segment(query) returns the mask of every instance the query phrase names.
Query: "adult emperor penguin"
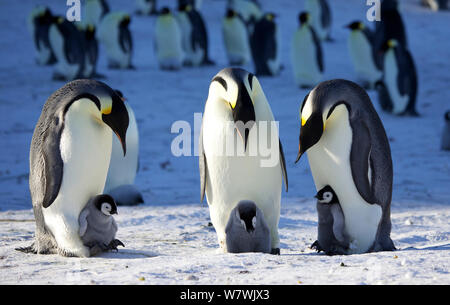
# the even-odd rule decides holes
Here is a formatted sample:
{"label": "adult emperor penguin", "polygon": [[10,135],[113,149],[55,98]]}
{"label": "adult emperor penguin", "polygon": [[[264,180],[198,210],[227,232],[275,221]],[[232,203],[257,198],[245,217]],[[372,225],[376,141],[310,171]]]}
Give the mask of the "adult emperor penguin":
{"label": "adult emperor penguin", "polygon": [[374,46],[375,54],[378,66],[382,66],[383,62],[383,57],[381,51],[385,42],[391,39],[395,39],[400,44],[405,47],[407,47],[407,37],[405,27],[400,13],[398,9],[398,0],[384,0],[381,5],[381,21],[377,22],[376,21],[376,25],[374,37]]}
{"label": "adult emperor penguin", "polygon": [[319,84],[306,96],[301,107],[301,122],[299,151],[296,163],[306,151],[317,191],[328,185],[337,193],[345,218],[345,227],[353,246],[348,253],[363,253],[372,251],[391,250],[396,249],[390,237],[391,226],[390,215],[390,208],[392,192],[393,170],[389,143],[381,121],[376,112],[367,93],[355,83],[345,80],[331,80]]}
{"label": "adult emperor penguin", "polygon": [[347,253],[350,247],[350,240],[345,228],[345,218],[337,196],[333,189],[328,185],[319,191],[315,197],[317,198],[317,203],[316,205],[318,213],[318,239],[312,244],[311,249],[316,249],[318,253],[322,251],[329,255],[342,255]]}
{"label": "adult emperor penguin", "polygon": [[306,0],[305,5],[305,11],[309,12],[311,16],[311,24],[318,36],[322,40],[330,40],[331,20],[331,11],[329,6],[327,0]]}
{"label": "adult emperor penguin", "polygon": [[90,249],[91,256],[103,251],[116,250],[119,245],[124,247],[124,244],[119,240],[115,238],[118,228],[118,227],[113,217],[114,214],[117,214],[117,206],[113,198],[109,195],[101,194],[103,195],[98,195],[89,200],[89,201],[81,212],[79,218],[79,234],[84,245]]}
{"label": "adult emperor penguin", "polygon": [[228,9],[226,15],[223,20],[222,25],[222,29],[225,47],[230,66],[240,65],[244,65],[248,63],[251,58],[251,54],[249,42],[249,37],[248,33],[247,28],[243,20],[237,12],[232,9]]}
{"label": "adult emperor penguin", "polygon": [[320,39],[317,36],[314,29],[310,25],[310,17],[309,13],[303,12],[299,14],[299,19],[300,27],[294,34],[291,47],[291,58],[296,84],[302,88],[311,88],[318,84],[322,78],[324,68],[322,51]]}
{"label": "adult emperor penguin", "polygon": [[132,36],[129,27],[131,19],[129,14],[122,12],[111,12],[104,16],[98,28],[97,35],[97,40],[104,45],[107,55],[109,68],[116,69],[133,69],[131,61],[132,58],[133,48]]}
{"label": "adult emperor penguin", "polygon": [[137,14],[142,15],[156,15],[157,13],[157,5],[156,0],[136,0],[137,11]]}
{"label": "adult emperor penguin", "polygon": [[182,33],[179,24],[168,7],[164,7],[160,12],[160,13],[156,20],[155,31],[155,45],[158,62],[161,69],[166,70],[177,70],[181,68],[185,55],[182,46]]}
{"label": "adult emperor penguin", "polygon": [[104,16],[110,12],[109,6],[106,0],[87,0],[84,4],[84,11],[83,22],[97,26],[100,24],[101,20]]}
{"label": "adult emperor penguin", "polygon": [[450,151],[450,111],[448,111],[445,113],[444,120],[444,128],[442,133],[441,144],[441,149]]}
{"label": "adult emperor penguin", "polygon": [[124,97],[121,91],[116,90],[116,92],[122,100],[127,110],[129,119],[129,123],[126,135],[126,139],[127,155],[123,155],[121,143],[117,138],[113,138],[111,157],[109,168],[104,190],[104,193],[111,195],[114,198],[118,205],[128,205],[133,206],[144,202],[143,198],[141,194],[134,185],[135,178],[138,170],[139,154],[139,137],[138,128],[133,109]]}
{"label": "adult emperor penguin", "polygon": [[36,60],[39,65],[50,65],[55,63],[56,59],[53,51],[50,45],[49,38],[49,30],[51,23],[52,25],[53,18],[52,14],[49,8],[41,6],[35,7],[30,14],[28,21],[28,25],[29,31],[32,36],[37,52],[37,56]]}
{"label": "adult emperor penguin", "polygon": [[90,24],[83,24],[79,26],[79,30],[83,40],[83,49],[85,54],[84,69],[81,75],[85,78],[104,77],[96,73],[96,69],[98,57],[98,42],[95,36],[95,26]]}
{"label": "adult emperor penguin", "polygon": [[[271,109],[258,80],[253,74],[238,68],[227,68],[220,71],[211,81],[208,98],[205,107],[199,142],[199,162],[201,186],[201,202],[206,192],[207,201],[209,205],[211,219],[217,234],[220,247],[226,251],[226,235],[225,230],[231,211],[242,198],[253,201],[264,214],[264,218],[270,230],[272,253],[279,254],[278,221],[279,223],[282,178],[285,182],[286,190],[288,185],[285,162],[282,147],[278,137],[278,128],[273,116]],[[265,145],[270,153],[265,153],[260,149]]]}
{"label": "adult emperor penguin", "polygon": [[83,48],[83,39],[80,33],[74,24],[62,17],[54,17],[51,25],[49,29],[49,37],[50,45],[54,53],[57,60],[54,70],[53,79],[66,81],[81,78],[84,70],[85,60],[85,54]]}
{"label": "adult emperor penguin", "polygon": [[105,84],[94,80],[77,80],[68,83],[51,95],[45,104],[33,134],[30,151],[30,175],[29,179],[31,196],[36,223],[35,241],[32,246],[19,250],[41,254],[56,253],[66,256],[89,257],[90,249],[83,245],[79,235],[79,215],[89,200],[103,191],[110,161],[113,131],[122,142],[124,155],[126,151],[126,133],[129,119],[126,108],[118,95]]}
{"label": "adult emperor penguin", "polygon": [[366,88],[375,88],[375,83],[382,78],[382,66],[377,66],[377,61],[375,56],[375,52],[373,44],[374,35],[373,32],[360,21],[355,21],[346,26],[351,32],[348,41],[348,46],[351,58],[358,81]]}
{"label": "adult emperor penguin", "polygon": [[419,116],[415,108],[417,93],[417,74],[413,58],[409,51],[395,40],[391,39],[384,44],[381,51],[384,53],[383,72],[383,79],[376,84],[379,97],[380,104],[383,109],[398,115],[405,115]]}
{"label": "adult emperor penguin", "polygon": [[264,219],[264,215],[254,202],[250,201],[242,200],[237,205],[231,212],[229,218],[225,231],[226,235],[226,248],[229,253],[256,252],[271,253],[271,244],[270,231]]}
{"label": "adult emperor penguin", "polygon": [[266,13],[255,25],[254,31],[250,37],[250,41],[251,51],[254,63],[256,75],[269,76],[277,75],[281,71],[280,52],[280,44],[281,40],[278,26],[275,22],[275,15],[272,13]]}

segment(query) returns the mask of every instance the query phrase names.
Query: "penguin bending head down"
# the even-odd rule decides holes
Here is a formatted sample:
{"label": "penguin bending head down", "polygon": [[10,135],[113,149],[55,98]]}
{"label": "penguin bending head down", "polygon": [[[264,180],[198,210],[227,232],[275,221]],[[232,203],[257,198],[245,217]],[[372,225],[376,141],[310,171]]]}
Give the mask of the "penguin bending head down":
{"label": "penguin bending head down", "polygon": [[124,244],[119,240],[115,238],[118,228],[116,223],[112,215],[117,214],[117,206],[113,198],[109,195],[101,194],[103,195],[98,195],[89,200],[89,201],[81,212],[79,218],[79,234],[84,245],[90,249],[90,255],[92,256],[104,251],[113,250],[117,250],[117,246],[122,245],[124,248]]}
{"label": "penguin bending head down", "polygon": [[350,246],[350,241],[345,229],[345,219],[338,197],[332,188],[328,185],[319,191],[315,197],[317,198],[318,224],[318,238],[310,248],[315,249],[319,252],[323,251],[328,255],[339,255],[346,254]]}
{"label": "penguin bending head down", "polygon": [[243,200],[238,203],[236,207],[232,210],[225,230],[226,236],[226,245],[228,253],[256,252],[271,253],[271,244],[270,231],[264,219],[264,215],[254,202]]}
{"label": "penguin bending head down", "polygon": [[127,110],[121,98],[106,84],[93,80],[77,80],[68,83],[51,95],[45,104],[33,134],[30,150],[30,175],[29,180],[31,196],[36,223],[35,241],[32,246],[18,250],[40,254],[57,253],[66,256],[90,257],[90,249],[83,244],[79,234],[79,215],[89,200],[103,191],[109,167],[113,133],[118,137],[122,145],[124,156],[126,152],[126,135],[129,119]]}
{"label": "penguin bending head down", "polygon": [[381,121],[377,114],[367,93],[358,85],[350,81],[338,79],[319,83],[305,98],[301,107],[301,123],[299,145],[299,151],[296,162],[307,152],[310,168],[313,176],[316,189],[320,190],[328,185],[333,189],[339,199],[345,220],[345,228],[353,247],[347,253],[361,253],[386,250],[396,250],[390,236],[391,227],[390,212],[390,207],[392,195],[393,171],[390,148],[387,136]]}
{"label": "penguin bending head down", "polygon": [[[258,80],[254,75],[242,69],[236,68],[227,68],[220,71],[211,81],[208,98],[205,107],[199,141],[199,162],[201,194],[201,202],[206,194],[210,212],[211,219],[217,234],[220,247],[226,252],[226,235],[225,230],[231,211],[243,197],[254,202],[263,213],[266,222],[270,230],[272,253],[279,254],[278,221],[279,223],[282,182],[284,178],[286,189],[288,184],[284,156],[278,133],[278,129],[269,104]],[[264,156],[257,148],[265,144],[271,153],[271,157]],[[271,139],[268,144],[263,142],[267,137]]]}

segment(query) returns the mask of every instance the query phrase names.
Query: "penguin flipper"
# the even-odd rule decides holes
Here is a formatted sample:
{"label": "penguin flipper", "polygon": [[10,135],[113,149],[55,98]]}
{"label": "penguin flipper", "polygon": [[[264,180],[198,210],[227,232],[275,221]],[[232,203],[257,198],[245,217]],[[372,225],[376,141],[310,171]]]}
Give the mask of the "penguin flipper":
{"label": "penguin flipper", "polygon": [[280,162],[281,168],[284,181],[285,185],[285,191],[288,192],[288,179],[286,167],[285,160],[285,158],[281,142],[279,139],[279,144]]}
{"label": "penguin flipper", "polygon": [[324,70],[323,57],[320,39],[319,38],[317,35],[317,34],[314,29],[310,25],[310,30],[313,38],[314,44],[316,48],[316,56],[317,62],[320,72],[323,72]]}
{"label": "penguin flipper", "polygon": [[206,188],[207,170],[207,166],[206,157],[204,153],[203,142],[203,123],[200,131],[199,142],[199,162],[200,182],[200,191],[201,193],[200,202],[203,202]]}
{"label": "penguin flipper", "polygon": [[[353,180],[359,193],[366,202],[373,204],[377,201],[374,195],[373,189],[369,179],[369,165],[371,168],[370,156],[372,147],[371,139],[368,127],[363,120],[358,118],[359,119],[351,119],[351,125],[353,134],[350,158],[351,168]],[[374,175],[374,171],[371,167],[372,172],[372,178]],[[359,116],[357,113],[355,117]]]}
{"label": "penguin flipper", "polygon": [[87,216],[89,215],[89,211],[88,209],[84,209],[80,214],[79,219],[79,226],[80,224],[79,231],[79,235],[82,237],[86,233],[88,225]]}

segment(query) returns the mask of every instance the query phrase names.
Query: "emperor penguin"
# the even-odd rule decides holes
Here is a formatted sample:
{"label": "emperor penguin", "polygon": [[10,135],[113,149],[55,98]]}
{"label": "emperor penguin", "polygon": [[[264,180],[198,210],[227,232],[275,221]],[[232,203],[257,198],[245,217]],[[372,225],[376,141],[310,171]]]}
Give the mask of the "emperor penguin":
{"label": "emperor penguin", "polygon": [[314,29],[310,26],[310,17],[309,13],[303,12],[299,14],[299,19],[300,27],[294,34],[291,47],[291,60],[296,84],[302,88],[311,88],[318,84],[322,78],[324,69],[322,48],[320,39],[317,36]]}
{"label": "emperor penguin", "polygon": [[299,151],[296,162],[307,152],[309,163],[316,189],[320,190],[328,185],[333,189],[339,199],[345,219],[345,228],[352,245],[347,254],[387,250],[396,250],[390,236],[391,227],[390,212],[390,207],[392,195],[393,171],[391,155],[388,139],[381,121],[377,114],[367,93],[358,85],[350,81],[337,79],[323,82],[316,86],[305,98],[301,107],[301,121]]}
{"label": "emperor penguin", "polygon": [[249,42],[249,37],[248,33],[247,28],[243,20],[237,12],[231,9],[228,9],[226,15],[223,20],[222,25],[222,29],[225,47],[229,63],[231,66],[242,65],[246,65],[250,61],[251,57],[250,47]]}
{"label": "emperor penguin", "polygon": [[116,250],[118,245],[124,247],[124,244],[119,240],[115,238],[118,228],[118,227],[113,217],[114,214],[117,214],[117,206],[113,198],[108,195],[103,194],[92,197],[81,212],[79,218],[79,234],[84,245],[90,249],[91,256],[95,255],[103,251]]}
{"label": "emperor penguin", "polygon": [[74,24],[62,17],[57,17],[55,16],[49,30],[49,37],[50,45],[54,53],[57,60],[54,70],[53,79],[65,81],[80,78],[83,76],[85,61],[85,56],[83,48],[83,39],[80,33]]}
{"label": "emperor penguin", "polygon": [[332,19],[331,15],[331,11],[329,6],[327,0],[305,0],[305,11],[309,12],[311,16],[311,24],[318,36],[322,40],[331,40],[330,35]]}
{"label": "emperor penguin", "polygon": [[278,135],[278,128],[267,100],[258,79],[252,74],[240,68],[224,68],[211,80],[208,98],[206,102],[199,141],[199,161],[201,193],[201,202],[206,194],[210,212],[211,220],[217,234],[220,247],[226,252],[226,226],[232,210],[242,198],[253,201],[263,213],[265,221],[269,227],[271,239],[271,253],[279,255],[278,221],[279,223],[282,182],[284,178],[286,190],[288,186],[283,150]]}
{"label": "emperor penguin", "polygon": [[29,16],[28,21],[28,26],[30,34],[32,35],[33,41],[37,51],[37,55],[36,62],[40,65],[51,65],[55,63],[56,59],[53,51],[50,44],[49,37],[49,30],[51,23],[52,25],[53,18],[52,14],[49,8],[41,6],[37,6],[37,7],[33,9]]}
{"label": "emperor penguin", "polygon": [[417,88],[418,84],[417,78],[417,74],[413,58],[410,52],[395,40],[391,39],[384,44],[381,51],[384,53],[383,70],[383,76],[381,81],[377,82],[376,88],[377,88],[380,104],[382,109],[397,115],[405,115],[418,116],[416,109]]}
{"label": "emperor penguin", "polygon": [[156,15],[157,13],[157,4],[156,0],[136,0],[137,14],[142,15]]}
{"label": "emperor penguin", "polygon": [[90,24],[79,25],[79,30],[83,40],[83,48],[85,56],[84,69],[81,75],[85,78],[104,77],[101,75],[97,74],[96,69],[98,58],[98,42],[95,36],[95,26]]}
{"label": "emperor penguin", "polygon": [[382,66],[383,62],[382,48],[386,41],[393,39],[397,40],[398,43],[405,47],[409,46],[408,45],[406,32],[402,17],[398,9],[398,0],[383,0],[381,4],[381,21],[376,22],[376,26],[374,36],[374,46],[375,54],[378,66]]}
{"label": "emperor penguin", "polygon": [[185,56],[182,46],[182,33],[178,22],[168,7],[164,7],[160,12],[156,20],[155,29],[155,45],[158,62],[161,69],[166,70],[176,70],[180,69],[183,63]]}
{"label": "emperor penguin", "polygon": [[443,10],[447,10],[448,8],[448,0],[421,0],[422,5],[426,6],[433,10],[434,11]]}
{"label": "emperor penguin", "polygon": [[253,33],[256,22],[257,22],[262,18],[264,14],[261,7],[260,3],[256,0],[228,0],[228,9],[231,9],[237,12],[239,16],[241,16],[246,25],[247,28],[250,35]]}
{"label": "emperor penguin", "polygon": [[444,120],[444,124],[445,124],[443,129],[441,141],[441,149],[444,150],[450,151],[450,111],[448,111],[445,113]]}
{"label": "emperor penguin", "polygon": [[131,22],[131,18],[129,14],[122,12],[111,12],[104,16],[100,24],[96,35],[99,42],[102,43],[105,49],[108,60],[108,66],[112,69],[132,69],[134,68],[131,62],[133,50],[133,41],[129,26]]}
{"label": "emperor penguin", "polygon": [[45,104],[33,134],[30,151],[30,174],[29,179],[31,196],[36,223],[35,242],[29,247],[17,250],[41,254],[58,253],[64,256],[90,257],[90,249],[83,244],[79,234],[79,216],[88,201],[93,197],[103,192],[110,161],[113,132],[121,140],[124,155],[126,151],[126,135],[129,119],[125,105],[115,91],[103,83],[93,80],[76,80],[66,84],[51,95]]}
{"label": "emperor penguin", "polygon": [[373,32],[360,21],[354,21],[346,26],[350,31],[350,35],[348,41],[349,52],[358,81],[366,88],[375,88],[375,83],[382,78],[382,66],[377,66],[377,61],[375,56],[375,52],[373,44],[374,35]]}
{"label": "emperor penguin", "polygon": [[273,76],[279,74],[281,67],[280,45],[281,41],[279,29],[275,21],[276,16],[272,13],[266,13],[255,25],[254,31],[250,37],[250,43],[252,56],[254,63],[256,75],[267,76]]}
{"label": "emperor penguin", "polygon": [[86,0],[84,4],[84,11],[83,22],[97,26],[100,24],[101,20],[104,16],[110,12],[110,9],[108,4],[106,0]]}
{"label": "emperor penguin", "polygon": [[312,244],[311,249],[316,249],[318,253],[322,251],[329,255],[342,255],[346,254],[351,246],[349,237],[345,229],[345,218],[337,196],[333,189],[328,185],[319,191],[315,197],[317,198],[317,203],[316,205],[318,213],[318,239]]}
{"label": "emperor penguin", "polygon": [[241,200],[231,212],[229,218],[225,231],[226,235],[226,245],[228,253],[258,252],[267,253],[271,253],[271,242],[270,231],[264,219],[263,213],[253,201]]}
{"label": "emperor penguin", "polygon": [[112,196],[118,205],[125,205],[132,206],[140,204],[144,202],[143,198],[141,194],[134,185],[135,178],[138,170],[139,154],[139,133],[134,111],[121,91],[116,90],[116,92],[122,100],[127,110],[129,119],[129,123],[126,135],[126,141],[127,153],[124,157],[122,150],[121,144],[118,139],[113,137],[111,157],[109,168],[104,190],[104,193]]}

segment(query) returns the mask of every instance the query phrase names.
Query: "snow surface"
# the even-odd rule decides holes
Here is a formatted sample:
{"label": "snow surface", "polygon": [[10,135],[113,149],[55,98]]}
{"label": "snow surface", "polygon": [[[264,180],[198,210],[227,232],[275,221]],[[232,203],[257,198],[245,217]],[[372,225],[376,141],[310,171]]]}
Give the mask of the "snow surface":
{"label": "snow surface", "polygon": [[[390,141],[394,165],[394,188],[392,206],[392,238],[399,251],[330,257],[316,253],[308,248],[316,238],[317,218],[313,197],[315,190],[306,157],[294,166],[298,145],[299,126],[298,109],[307,92],[295,86],[289,59],[290,40],[297,26],[297,14],[303,7],[303,1],[285,0],[261,1],[266,9],[276,12],[283,37],[282,58],[285,69],[277,78],[259,78],[276,118],[280,123],[280,133],[285,153],[289,178],[289,193],[283,193],[280,224],[281,256],[262,254],[224,254],[219,251],[214,228],[208,227],[209,213],[206,203],[199,204],[198,157],[176,157],[171,154],[171,143],[177,134],[171,134],[171,124],[177,120],[194,121],[194,112],[202,112],[211,78],[227,64],[220,27],[225,5],[225,0],[205,0],[202,10],[208,26],[212,59],[216,61],[217,66],[185,69],[178,72],[165,72],[158,69],[153,47],[154,17],[133,16],[131,27],[135,43],[134,71],[108,71],[103,49],[97,71],[107,75],[106,83],[122,91],[135,111],[140,131],[140,168],[135,185],[143,192],[146,204],[138,207],[119,207],[118,223],[119,227],[118,238],[126,244],[126,249],[92,258],[66,258],[55,255],[29,255],[18,252],[13,248],[29,245],[33,240],[34,225],[28,186],[28,161],[30,141],[43,104],[51,93],[64,84],[50,80],[54,68],[36,66],[34,59],[34,46],[26,26],[26,18],[33,7],[40,3],[49,5],[55,13],[65,14],[65,1],[57,0],[0,1],[0,114],[0,144],[0,284],[11,284],[294,284],[450,284],[449,265],[450,259],[450,153],[439,150],[444,112],[450,108],[450,40],[450,12],[432,12],[418,5],[419,0],[401,0],[403,17],[406,25],[410,47],[417,66],[419,79],[418,111],[423,115],[419,118],[403,118],[380,112],[375,92],[369,93],[383,121]],[[365,18],[367,7],[364,0],[329,0],[333,15],[332,35],[335,41],[323,45],[325,60],[325,79],[340,78],[355,79],[347,47],[348,31],[342,27],[353,20]],[[112,10],[135,11],[134,1],[109,0]],[[175,0],[171,1],[162,1],[173,7]],[[246,69],[253,70],[251,64]]]}

